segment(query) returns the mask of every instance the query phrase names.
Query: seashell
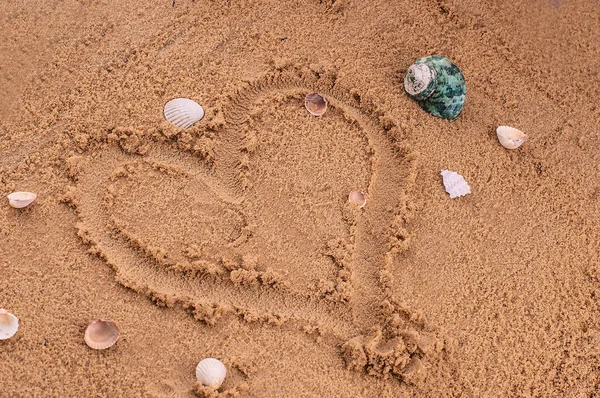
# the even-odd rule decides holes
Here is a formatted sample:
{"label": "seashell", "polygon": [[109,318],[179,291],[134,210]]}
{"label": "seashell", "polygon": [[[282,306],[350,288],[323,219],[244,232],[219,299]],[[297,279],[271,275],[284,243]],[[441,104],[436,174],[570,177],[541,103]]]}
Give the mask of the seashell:
{"label": "seashell", "polygon": [[519,130],[508,126],[499,126],[496,130],[498,138],[502,146],[508,149],[515,149],[522,145],[526,141],[528,137],[526,134]]}
{"label": "seashell", "polygon": [[455,172],[447,170],[441,170],[441,173],[446,192],[450,194],[450,198],[454,198],[466,195],[471,193],[470,187],[463,177],[459,174]]}
{"label": "seashell", "polygon": [[164,107],[164,116],[166,120],[178,127],[186,129],[202,119],[205,114],[204,110],[201,105],[192,100],[184,98],[176,98],[167,102]]}
{"label": "seashell", "polygon": [[0,309],[0,340],[4,340],[8,339],[12,337],[17,333],[18,329],[18,318],[14,315],[3,309]]}
{"label": "seashell", "polygon": [[119,338],[120,334],[119,330],[115,323],[109,320],[99,319],[91,320],[85,332],[84,339],[89,348],[100,350],[108,348],[115,344]]}
{"label": "seashell", "polygon": [[324,114],[327,108],[327,99],[323,96],[317,93],[308,93],[305,98],[305,107],[309,113],[315,116],[320,116]]}
{"label": "seashell", "polygon": [[447,58],[440,56],[428,56],[416,60],[414,64],[409,67],[404,79],[404,86],[405,90],[410,97],[417,101],[421,108],[435,116],[445,119],[454,119],[459,115],[463,107],[466,96],[466,85],[464,76],[458,67]]}
{"label": "seashell", "polygon": [[36,200],[37,196],[36,194],[29,192],[13,192],[7,196],[9,201],[9,205],[14,208],[22,208],[26,207]]}
{"label": "seashell", "polygon": [[355,191],[350,192],[348,199],[351,204],[356,205],[360,208],[364,207],[366,204],[366,196],[363,192],[355,190]]}
{"label": "seashell", "polygon": [[226,368],[224,364],[217,359],[213,358],[206,358],[199,362],[196,368],[196,377],[199,382],[206,386],[216,389],[220,387],[224,380],[226,376]]}

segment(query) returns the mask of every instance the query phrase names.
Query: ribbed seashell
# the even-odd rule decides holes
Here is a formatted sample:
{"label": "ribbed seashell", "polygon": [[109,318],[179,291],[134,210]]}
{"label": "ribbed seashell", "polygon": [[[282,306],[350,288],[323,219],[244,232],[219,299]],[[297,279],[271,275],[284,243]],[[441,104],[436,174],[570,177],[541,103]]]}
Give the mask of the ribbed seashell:
{"label": "ribbed seashell", "polygon": [[7,196],[9,201],[9,205],[14,208],[22,208],[26,207],[36,200],[37,196],[35,193],[27,192],[13,192]]}
{"label": "ribbed seashell", "polygon": [[101,319],[91,320],[86,329],[84,337],[85,342],[90,348],[98,350],[106,349],[114,345],[119,338],[120,334],[119,329],[113,321]]}
{"label": "ribbed seashell", "polygon": [[328,105],[327,99],[323,96],[317,93],[308,93],[305,98],[305,107],[309,113],[315,116],[320,116],[324,114],[327,108],[327,103]]}
{"label": "ribbed seashell", "polygon": [[167,102],[164,107],[164,116],[166,120],[178,127],[186,129],[202,119],[205,114],[204,110],[201,105],[190,99],[182,98],[176,98]]}
{"label": "ribbed seashell", "polygon": [[358,206],[358,208],[363,208],[366,204],[366,196],[363,192],[356,190],[351,192],[350,193],[348,199],[351,204]]}
{"label": "ribbed seashell", "polygon": [[8,339],[12,337],[17,333],[19,325],[18,318],[14,315],[4,309],[0,309],[0,340],[4,340]]}
{"label": "ribbed seashell", "polygon": [[206,358],[199,362],[196,368],[196,377],[199,382],[206,386],[210,387],[214,389],[218,389],[222,384],[226,376],[226,368],[224,364],[217,359],[213,358]]}
{"label": "ribbed seashell", "polygon": [[496,130],[499,141],[504,148],[511,149],[515,149],[522,145],[526,141],[528,137],[527,135],[518,129],[507,126],[499,126]]}
{"label": "ribbed seashell", "polygon": [[450,198],[454,198],[466,195],[471,193],[470,187],[463,177],[456,172],[451,171],[447,170],[441,170],[441,173],[446,192],[450,194]]}
{"label": "ribbed seashell", "polygon": [[410,97],[417,101],[421,108],[435,116],[445,119],[454,119],[459,115],[463,107],[466,96],[466,85],[464,76],[460,70],[456,65],[446,58],[441,56],[428,56],[416,60],[414,64],[409,67],[404,79],[404,86],[405,90]]}

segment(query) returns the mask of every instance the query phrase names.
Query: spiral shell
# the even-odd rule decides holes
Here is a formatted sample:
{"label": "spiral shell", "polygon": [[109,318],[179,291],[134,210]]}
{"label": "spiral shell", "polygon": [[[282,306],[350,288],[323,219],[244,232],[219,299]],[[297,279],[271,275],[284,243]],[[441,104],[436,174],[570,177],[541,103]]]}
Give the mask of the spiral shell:
{"label": "spiral shell", "polygon": [[85,342],[90,348],[98,350],[106,349],[114,345],[119,338],[120,334],[119,329],[113,321],[101,319],[96,319],[91,321],[86,329],[84,337]]}
{"label": "spiral shell", "polygon": [[26,207],[36,200],[37,196],[35,193],[27,192],[13,192],[7,196],[9,201],[9,205],[14,208],[22,208]]}
{"label": "spiral shell", "polygon": [[457,117],[462,110],[466,96],[466,85],[464,76],[460,70],[456,65],[446,58],[441,56],[428,56],[416,60],[414,64],[409,67],[404,79],[404,86],[405,90],[410,97],[417,101],[421,108],[435,116],[445,119],[453,119]]}
{"label": "spiral shell", "polygon": [[206,358],[199,362],[196,368],[196,377],[199,382],[206,386],[210,387],[214,389],[218,389],[223,382],[226,376],[226,368],[224,364],[217,359],[213,358]]}
{"label": "spiral shell", "polygon": [[8,339],[12,337],[18,332],[19,322],[17,317],[4,309],[0,309],[0,340],[4,340]]}
{"label": "spiral shell", "polygon": [[186,129],[202,119],[205,114],[204,110],[201,105],[190,99],[182,98],[176,98],[167,102],[164,107],[164,116],[166,120],[178,127]]}
{"label": "spiral shell", "polygon": [[325,112],[327,108],[328,101],[325,97],[317,93],[308,93],[305,98],[305,107],[309,113],[315,116],[322,116]]}
{"label": "spiral shell", "polygon": [[450,196],[450,198],[454,198],[466,195],[471,193],[470,187],[463,177],[459,174],[455,172],[447,170],[441,170],[441,174],[443,179],[443,183],[446,191]]}
{"label": "spiral shell", "polygon": [[526,141],[528,137],[526,134],[519,130],[508,126],[499,126],[496,130],[499,141],[504,148],[511,149],[515,149],[522,145]]}

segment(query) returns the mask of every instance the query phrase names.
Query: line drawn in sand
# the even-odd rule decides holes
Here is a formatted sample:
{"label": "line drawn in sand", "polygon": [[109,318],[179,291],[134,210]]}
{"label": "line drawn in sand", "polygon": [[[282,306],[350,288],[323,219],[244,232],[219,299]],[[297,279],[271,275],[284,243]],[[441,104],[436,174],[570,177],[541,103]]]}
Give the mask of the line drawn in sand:
{"label": "line drawn in sand", "polygon": [[[70,198],[79,218],[77,229],[82,240],[114,270],[119,283],[147,296],[160,305],[181,307],[211,326],[224,317],[236,316],[248,322],[261,322],[314,334],[338,348],[348,368],[383,377],[394,376],[410,384],[418,384],[425,378],[425,360],[439,356],[445,344],[433,327],[392,296],[394,256],[408,247],[408,234],[404,228],[407,194],[415,177],[415,156],[393,140],[391,127],[380,121],[373,105],[356,94],[338,88],[330,77],[295,71],[282,71],[248,85],[230,98],[222,130],[218,132],[209,151],[183,151],[173,142],[149,142],[140,156],[110,143],[95,153],[70,159],[76,187]],[[327,96],[331,108],[324,117],[316,119],[305,112],[303,102],[305,93],[315,91]],[[362,210],[347,203],[347,194],[356,187],[365,190],[370,200]],[[298,125],[298,131],[285,127]]]}

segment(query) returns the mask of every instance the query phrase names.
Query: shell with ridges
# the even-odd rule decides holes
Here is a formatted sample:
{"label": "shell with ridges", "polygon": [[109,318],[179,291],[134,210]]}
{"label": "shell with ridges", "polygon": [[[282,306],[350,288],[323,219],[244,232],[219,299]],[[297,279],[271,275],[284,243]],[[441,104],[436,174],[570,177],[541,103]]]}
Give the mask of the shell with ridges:
{"label": "shell with ridges", "polygon": [[522,145],[526,141],[528,137],[527,135],[518,129],[507,126],[499,126],[496,130],[499,141],[504,148],[511,149],[515,149]]}
{"label": "shell with ridges", "polygon": [[0,309],[0,340],[4,340],[8,339],[12,337],[17,333],[19,325],[18,318],[14,315],[4,309]]}
{"label": "shell with ridges", "polygon": [[222,362],[215,358],[206,358],[199,362],[196,368],[196,377],[199,382],[206,386],[210,387],[214,389],[218,389],[223,382],[226,376],[226,367]]}
{"label": "shell with ridges", "polygon": [[184,98],[176,98],[167,102],[164,107],[164,116],[166,120],[178,127],[186,129],[202,119],[205,113],[201,105],[190,99]]}
{"label": "shell with ridges", "polygon": [[418,102],[421,108],[435,116],[445,119],[453,119],[457,117],[462,110],[466,96],[466,85],[464,76],[460,70],[456,65],[446,58],[441,56],[428,56],[416,60],[414,64],[409,67],[404,79],[404,86],[405,90],[409,96]]}
{"label": "shell with ridges", "polygon": [[441,170],[441,174],[443,179],[443,183],[446,191],[450,196],[450,198],[454,198],[466,195],[471,193],[470,187],[464,178],[459,174],[455,172],[447,170]]}
{"label": "shell with ridges", "polygon": [[9,201],[9,205],[14,208],[22,208],[26,207],[36,200],[37,196],[35,193],[27,192],[13,192],[7,196]]}
{"label": "shell with ridges", "polygon": [[91,320],[86,329],[84,337],[85,342],[90,348],[98,350],[106,349],[114,345],[119,338],[120,334],[119,329],[115,323],[109,320],[101,319]]}

